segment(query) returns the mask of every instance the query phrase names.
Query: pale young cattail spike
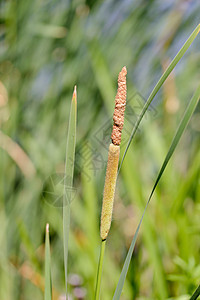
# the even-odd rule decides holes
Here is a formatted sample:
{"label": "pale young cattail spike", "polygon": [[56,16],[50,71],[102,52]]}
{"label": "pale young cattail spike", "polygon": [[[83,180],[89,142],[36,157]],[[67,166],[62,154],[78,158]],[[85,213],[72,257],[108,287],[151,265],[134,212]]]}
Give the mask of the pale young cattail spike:
{"label": "pale young cattail spike", "polygon": [[109,149],[107,167],[105,182],[103,198],[102,212],[101,217],[101,236],[102,240],[106,240],[111,224],[113,205],[115,190],[117,174],[119,158],[120,151],[120,147],[111,143],[109,147]]}
{"label": "pale young cattail spike", "polygon": [[100,228],[101,239],[104,240],[107,238],[110,228],[111,224],[113,207],[115,191],[119,159],[121,138],[121,135],[124,122],[124,114],[126,103],[126,76],[127,72],[126,67],[123,67],[118,77],[118,88],[117,93],[115,99],[115,108],[113,117],[113,121],[114,121],[112,134],[111,136],[112,142],[109,147],[108,159],[104,189],[102,210],[101,217],[101,230]]}

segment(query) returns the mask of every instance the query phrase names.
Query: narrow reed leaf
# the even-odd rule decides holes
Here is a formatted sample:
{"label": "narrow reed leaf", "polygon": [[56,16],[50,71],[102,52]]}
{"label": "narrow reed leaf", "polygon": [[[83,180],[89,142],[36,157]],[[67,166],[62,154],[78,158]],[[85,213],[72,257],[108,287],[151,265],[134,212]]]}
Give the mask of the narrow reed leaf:
{"label": "narrow reed leaf", "polygon": [[51,270],[50,253],[50,249],[49,232],[49,224],[46,224],[46,229],[45,246],[45,290],[44,299],[47,300],[51,300],[52,298],[52,291],[51,274]]}
{"label": "narrow reed leaf", "polygon": [[195,300],[199,297],[200,293],[200,285],[199,285],[192,296],[191,296],[190,300]]}
{"label": "narrow reed leaf", "polygon": [[73,189],[72,188],[73,184],[74,166],[75,155],[76,133],[76,129],[77,107],[77,97],[76,86],[75,86],[72,99],[71,106],[69,122],[67,141],[66,150],[65,172],[64,177],[64,184],[63,207],[63,231],[64,253],[64,265],[65,273],[66,295],[66,300],[67,298],[67,280],[68,260],[68,246],[69,240],[70,218],[70,205],[72,198]]}
{"label": "narrow reed leaf", "polygon": [[127,255],[125,261],[120,277],[118,284],[113,297],[113,300],[119,300],[121,295],[124,284],[128,270],[131,259],[134,249],[138,235],[140,227],[142,222],[149,203],[158,184],[167,165],[171,157],[174,152],[179,141],[192,115],[198,103],[200,96],[200,85],[195,92],[190,102],[180,123],[177,130],[167,154],[160,170],[152,190],[149,197],[143,213],[137,228]]}
{"label": "narrow reed leaf", "polygon": [[122,158],[118,172],[120,171],[122,164],[127,153],[129,147],[133,138],[134,137],[139,126],[141,121],[142,121],[143,117],[152,101],[166,80],[177,64],[181,59],[190,46],[191,45],[198,34],[200,30],[200,24],[199,24],[192,33],[180,50],[174,58],[170,64],[157,83],[152,91],[145,104],[135,124],[128,142]]}

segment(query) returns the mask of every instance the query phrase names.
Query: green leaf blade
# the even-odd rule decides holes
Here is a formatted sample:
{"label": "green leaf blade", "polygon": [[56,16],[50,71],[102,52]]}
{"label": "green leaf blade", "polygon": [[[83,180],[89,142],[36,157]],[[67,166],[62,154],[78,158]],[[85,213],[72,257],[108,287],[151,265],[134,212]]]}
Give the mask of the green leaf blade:
{"label": "green leaf blade", "polygon": [[51,269],[50,252],[50,248],[49,231],[49,224],[46,224],[46,229],[45,246],[45,289],[44,300],[51,300],[52,298],[52,290],[51,273]]}
{"label": "green leaf blade", "polygon": [[76,85],[74,89],[71,105],[68,132],[66,150],[65,172],[64,177],[64,184],[63,207],[63,232],[64,254],[64,263],[65,275],[66,295],[67,299],[67,288],[68,266],[68,249],[69,241],[70,219],[70,205],[72,198],[73,188],[73,180],[74,170],[75,156],[76,134],[77,112],[77,98]]}
{"label": "green leaf blade", "polygon": [[191,296],[190,300],[195,300],[199,297],[200,293],[200,285],[199,285],[192,296]]}

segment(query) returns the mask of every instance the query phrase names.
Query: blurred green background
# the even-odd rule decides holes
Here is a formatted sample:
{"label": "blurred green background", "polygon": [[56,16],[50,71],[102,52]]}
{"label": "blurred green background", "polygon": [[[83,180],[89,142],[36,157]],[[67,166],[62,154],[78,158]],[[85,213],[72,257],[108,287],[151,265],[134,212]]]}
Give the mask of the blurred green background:
{"label": "blurred green background", "polygon": [[[200,1],[187,0],[95,1],[42,0],[28,1],[1,0],[0,5],[0,226],[0,300],[43,299],[44,277],[44,244],[45,224],[49,221],[50,227],[52,274],[54,299],[63,299],[64,281],[62,230],[62,210],[59,197],[61,193],[58,184],[64,170],[66,139],[71,99],[74,85],[77,84],[78,100],[78,124],[73,201],[71,205],[72,219],[69,251],[70,299],[93,299],[100,245],[99,222],[109,139],[111,128],[118,73],[125,64],[128,71],[127,77],[128,99],[123,136],[122,154],[134,123],[148,95],[166,67],[199,22]],[[144,219],[121,299],[188,299],[200,281],[200,226],[199,222],[200,208],[200,138],[200,112],[199,105],[158,187]],[[128,152],[118,179],[112,227],[107,245],[102,286],[102,300],[112,299],[127,251],[157,174],[185,108],[200,79],[200,65],[199,36],[194,43],[178,65],[153,103],[141,125],[138,133]],[[54,191],[53,181],[58,190]]]}

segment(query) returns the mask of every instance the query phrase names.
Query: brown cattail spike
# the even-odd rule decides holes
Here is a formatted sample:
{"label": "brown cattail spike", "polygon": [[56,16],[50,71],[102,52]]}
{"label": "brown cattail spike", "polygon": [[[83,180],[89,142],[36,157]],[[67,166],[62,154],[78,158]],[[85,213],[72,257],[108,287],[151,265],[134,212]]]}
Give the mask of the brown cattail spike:
{"label": "brown cattail spike", "polygon": [[115,145],[120,145],[121,141],[121,135],[123,127],[124,121],[124,114],[126,103],[126,77],[127,71],[125,66],[124,66],[119,74],[118,79],[118,88],[117,93],[115,99],[115,108],[113,118],[113,122],[114,120],[112,135],[111,134],[112,143]]}

